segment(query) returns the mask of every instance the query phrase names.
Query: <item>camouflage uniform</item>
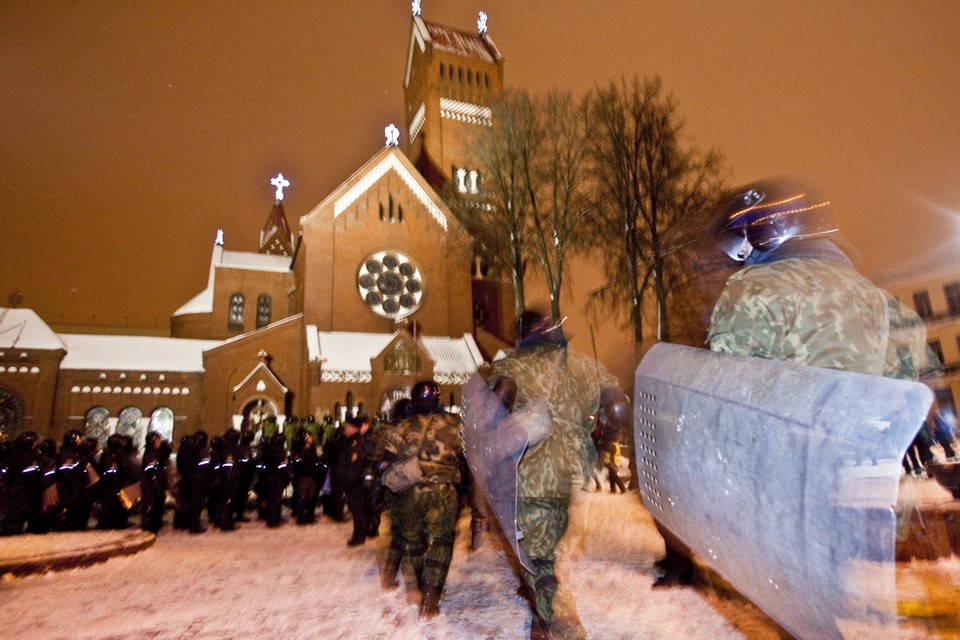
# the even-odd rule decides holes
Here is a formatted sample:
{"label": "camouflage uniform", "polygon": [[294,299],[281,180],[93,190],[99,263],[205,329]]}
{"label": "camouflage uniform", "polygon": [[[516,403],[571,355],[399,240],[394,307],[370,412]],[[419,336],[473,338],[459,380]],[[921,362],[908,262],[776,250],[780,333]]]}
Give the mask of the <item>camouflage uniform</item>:
{"label": "camouflage uniform", "polygon": [[[407,576],[415,576],[418,590],[432,588],[437,594],[442,590],[451,560],[457,507],[457,492],[455,486],[461,481],[460,462],[463,452],[459,418],[445,411],[410,416],[384,434],[383,451],[388,458],[399,459],[412,455],[420,447],[419,458],[424,480],[401,494],[390,494],[386,503],[391,515],[393,537],[388,555],[402,557]],[[423,441],[420,446],[420,432],[424,432]]]}
{"label": "camouflage uniform", "polygon": [[820,258],[792,258],[743,268],[730,277],[713,311],[707,338],[713,351],[795,362],[828,368],[916,380],[930,365],[923,323],[915,313],[904,307],[845,263]]}
{"label": "camouflage uniform", "polygon": [[577,616],[572,599],[559,590],[555,571],[556,547],[567,529],[570,497],[575,484],[590,478],[596,461],[596,452],[591,436],[599,409],[601,393],[606,388],[619,387],[618,381],[597,360],[554,344],[534,343],[515,348],[506,358],[493,362],[489,383],[492,389],[500,377],[510,377],[518,384],[514,411],[521,409],[530,400],[548,397],[553,425],[553,432],[539,443],[529,448],[521,459],[518,470],[518,525],[523,534],[520,544],[531,560],[536,573],[522,572],[534,609],[533,627],[550,631],[552,638],[583,638],[585,632]]}

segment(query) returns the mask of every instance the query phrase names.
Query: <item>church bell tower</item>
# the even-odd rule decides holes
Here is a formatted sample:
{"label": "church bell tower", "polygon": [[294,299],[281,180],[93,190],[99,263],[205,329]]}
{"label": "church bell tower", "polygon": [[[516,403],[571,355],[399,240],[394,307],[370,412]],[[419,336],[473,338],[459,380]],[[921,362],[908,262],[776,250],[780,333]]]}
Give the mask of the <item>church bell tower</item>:
{"label": "church bell tower", "polygon": [[476,33],[468,33],[422,20],[415,2],[404,84],[405,107],[408,133],[408,155],[422,175],[439,191],[450,182],[461,193],[476,193],[480,177],[476,167],[471,166],[469,147],[479,127],[490,127],[492,122],[492,103],[503,91],[503,59],[487,33],[485,13],[480,12]]}

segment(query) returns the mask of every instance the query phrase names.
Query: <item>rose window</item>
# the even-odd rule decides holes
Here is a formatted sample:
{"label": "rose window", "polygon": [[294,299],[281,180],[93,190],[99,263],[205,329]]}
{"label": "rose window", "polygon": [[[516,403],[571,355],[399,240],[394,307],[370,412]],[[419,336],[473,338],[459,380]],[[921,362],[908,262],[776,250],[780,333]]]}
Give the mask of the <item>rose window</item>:
{"label": "rose window", "polygon": [[358,276],[358,287],[361,298],[376,314],[389,318],[403,317],[413,313],[420,305],[423,292],[423,274],[418,265],[408,256],[398,251],[393,250],[375,253],[361,265]]}

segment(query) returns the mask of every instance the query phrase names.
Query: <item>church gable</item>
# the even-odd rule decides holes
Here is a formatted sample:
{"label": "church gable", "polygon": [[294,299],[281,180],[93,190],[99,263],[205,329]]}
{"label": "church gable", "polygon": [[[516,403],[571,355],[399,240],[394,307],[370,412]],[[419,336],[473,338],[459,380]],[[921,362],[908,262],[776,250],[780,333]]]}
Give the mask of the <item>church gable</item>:
{"label": "church gable", "polygon": [[[352,212],[356,215],[361,208],[365,214],[371,211],[379,221],[393,223],[405,223],[410,221],[409,215],[423,211],[442,232],[448,232],[457,221],[436,192],[403,154],[395,147],[386,147],[339,187],[312,211],[299,220],[304,231],[322,219],[336,220]],[[407,204],[400,210],[401,200],[405,200]]]}

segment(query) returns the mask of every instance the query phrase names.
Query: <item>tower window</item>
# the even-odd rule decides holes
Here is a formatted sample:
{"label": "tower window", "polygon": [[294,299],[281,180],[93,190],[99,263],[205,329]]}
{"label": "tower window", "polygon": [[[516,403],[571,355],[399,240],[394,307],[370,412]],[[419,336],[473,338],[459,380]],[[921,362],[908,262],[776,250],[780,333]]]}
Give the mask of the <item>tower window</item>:
{"label": "tower window", "polygon": [[402,224],[403,222],[404,224],[404,214],[403,210],[402,205],[398,205],[398,222]]}
{"label": "tower window", "polygon": [[928,291],[924,290],[923,291],[914,293],[913,298],[915,309],[918,315],[922,318],[926,319],[932,317],[933,315],[932,307]]}
{"label": "tower window", "polygon": [[441,79],[444,77],[445,65],[441,62],[439,65],[439,75]]}
{"label": "tower window", "polygon": [[468,69],[467,74],[467,80],[468,84],[472,84],[473,80],[473,74],[472,70]]}
{"label": "tower window", "polygon": [[228,330],[235,331],[242,331],[244,327],[244,311],[245,299],[242,293],[236,292],[230,295],[230,303],[228,317]]}
{"label": "tower window", "polygon": [[960,282],[954,282],[944,286],[944,291],[947,303],[949,314],[953,316],[960,315]]}
{"label": "tower window", "polygon": [[489,90],[490,84],[489,74],[487,73],[484,74],[485,81],[485,85]]}
{"label": "tower window", "polygon": [[379,203],[379,218],[381,222],[386,220],[385,219],[385,211],[383,203]]}
{"label": "tower window", "polygon": [[463,80],[463,71],[462,67],[459,67],[457,68],[458,72],[458,79],[461,83]]}
{"label": "tower window", "polygon": [[257,316],[256,327],[261,328],[270,325],[272,313],[272,301],[270,296],[264,293],[258,297],[257,306]]}

